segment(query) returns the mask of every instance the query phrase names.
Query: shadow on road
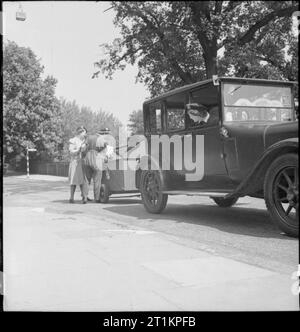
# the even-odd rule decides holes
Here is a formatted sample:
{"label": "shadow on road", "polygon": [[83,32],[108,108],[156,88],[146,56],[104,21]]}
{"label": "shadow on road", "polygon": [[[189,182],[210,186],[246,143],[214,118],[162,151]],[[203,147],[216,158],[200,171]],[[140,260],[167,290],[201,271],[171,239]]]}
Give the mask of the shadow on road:
{"label": "shadow on road", "polygon": [[[217,229],[223,232],[234,234],[247,235],[255,237],[288,239],[291,240],[291,238],[282,234],[278,228],[273,224],[266,209],[250,208],[248,203],[238,202],[233,208],[221,208],[217,206],[209,201],[199,204],[192,204],[186,205],[169,202],[164,212],[157,215],[148,213],[141,203],[141,199],[124,197],[125,198],[115,198],[112,196],[107,204],[103,204],[91,202],[83,206],[83,212],[88,210],[88,206],[100,207],[103,209],[119,215],[133,217],[135,221],[139,220],[152,223],[162,223],[165,219],[179,223],[198,225],[201,232],[203,226]],[[69,186],[67,182],[63,181],[55,181],[27,180],[10,177],[9,183],[3,186],[8,195],[20,195],[24,196],[28,194],[39,195],[44,192],[47,194],[42,197],[49,197],[48,202],[57,203],[71,207],[68,201],[69,193]],[[76,205],[82,204],[78,187]],[[55,194],[55,192],[65,193],[65,199],[60,199]],[[36,198],[32,197],[34,203]]]}
{"label": "shadow on road", "polygon": [[[69,205],[71,207],[72,205],[76,205],[80,204],[81,205],[83,204],[81,199],[80,198],[76,198],[78,199],[75,199],[73,204],[71,204],[69,203],[69,199],[53,200],[51,200],[51,203],[60,203],[65,205]],[[93,202],[88,202],[91,203],[95,203]]]}
{"label": "shadow on road", "polygon": [[[92,205],[98,204],[104,207],[108,204],[116,204],[120,205],[123,204],[127,205],[132,204],[137,204],[141,203],[141,200],[137,199],[132,199],[124,198],[112,199],[114,198],[110,199],[108,203],[100,203],[93,201],[95,200],[89,201],[88,200],[87,205],[93,204]],[[69,199],[65,199],[61,200],[51,200],[51,202],[56,203],[66,204],[70,204],[69,201]],[[75,203],[73,204],[82,204],[82,201],[78,198],[79,199],[75,199]]]}
{"label": "shadow on road", "polygon": [[266,209],[265,210],[252,208],[247,208],[248,203],[239,203],[230,208],[223,208],[213,205],[203,205],[193,204],[186,206],[170,203],[162,214],[150,214],[146,212],[143,206],[117,206],[105,207],[105,210],[122,215],[133,217],[139,220],[142,220],[154,223],[157,222],[164,222],[164,220],[171,220],[177,223],[187,223],[197,225],[199,226],[199,232],[201,226],[207,226],[211,228],[215,228],[223,232],[245,235],[256,237],[274,238],[287,239],[291,240],[291,238],[281,233],[279,229],[273,224]]}

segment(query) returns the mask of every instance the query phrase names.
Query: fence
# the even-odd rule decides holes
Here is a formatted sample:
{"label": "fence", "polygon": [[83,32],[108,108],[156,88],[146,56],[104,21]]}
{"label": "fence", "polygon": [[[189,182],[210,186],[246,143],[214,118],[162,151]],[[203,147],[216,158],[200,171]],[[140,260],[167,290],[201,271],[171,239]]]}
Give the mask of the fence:
{"label": "fence", "polygon": [[39,174],[52,175],[66,177],[68,176],[69,164],[69,162],[37,162],[33,161],[31,162],[30,163],[30,173],[35,174]]}

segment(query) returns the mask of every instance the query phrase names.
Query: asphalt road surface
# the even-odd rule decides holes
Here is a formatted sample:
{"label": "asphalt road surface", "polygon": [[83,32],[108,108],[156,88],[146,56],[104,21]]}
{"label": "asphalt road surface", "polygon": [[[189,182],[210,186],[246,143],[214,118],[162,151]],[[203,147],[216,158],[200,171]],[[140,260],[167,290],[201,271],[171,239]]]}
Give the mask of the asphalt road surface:
{"label": "asphalt road surface", "polygon": [[[65,178],[37,175],[32,175],[29,180],[24,176],[8,176],[4,178],[4,251],[7,247],[7,274],[16,279],[6,287],[10,292],[6,305],[6,310],[111,310],[199,310],[231,310],[298,309],[297,297],[291,294],[292,274],[298,268],[298,239],[291,238],[282,233],[271,221],[263,200],[246,197],[240,199],[233,208],[219,208],[210,198],[193,196],[169,196],[168,206],[161,215],[148,214],[143,206],[139,197],[112,197],[107,204],[99,204],[92,202],[82,205],[79,190],[75,194],[75,204],[68,204],[69,188]],[[83,254],[89,255],[91,260],[97,256],[105,264],[124,270],[124,281],[127,272],[132,276],[134,268],[144,274],[150,288],[162,289],[161,293],[157,292],[161,302],[148,296],[147,304],[143,297],[132,297],[129,303],[112,298],[105,306],[98,306],[99,296],[91,299],[82,295],[83,301],[75,305],[71,295],[66,291],[59,303],[57,296],[50,302],[52,291],[44,298],[21,291],[24,287],[29,288],[33,280],[28,267],[32,263],[32,269],[37,269],[35,276],[37,285],[44,277],[39,276],[39,267],[44,270],[53,263],[52,268],[60,269],[62,265],[67,264],[70,272],[88,260]],[[174,292],[164,293],[168,287],[159,283],[158,277],[169,278],[174,284],[204,290],[204,286],[198,285],[195,280],[190,279],[193,272],[187,273],[188,277],[180,274],[177,269],[188,269],[199,265],[199,270],[205,268],[208,272],[210,264],[203,263],[203,259],[221,259],[220,266],[231,265],[239,271],[245,270],[248,277],[239,276],[242,280],[251,279],[251,271],[255,269],[252,283],[249,288],[253,287],[252,300],[240,299],[235,301],[216,295],[209,295],[210,301],[201,301],[194,299],[193,305],[181,300],[181,304],[172,298]],[[288,287],[285,293],[277,293],[278,301],[272,306],[273,301],[265,302],[260,300],[261,292],[270,278],[269,273],[276,289],[276,278],[284,278],[284,287]],[[132,264],[124,269],[125,253],[129,245]],[[34,266],[34,258],[40,250],[39,265]],[[60,246],[68,251],[58,255],[54,254]],[[73,257],[72,252],[77,252],[80,262],[72,261]],[[108,251],[106,255],[99,256],[99,249]],[[176,259],[182,259],[182,268],[178,267]],[[65,259],[68,263],[58,263],[55,259]],[[216,264],[213,274],[218,275],[219,268]],[[163,260],[170,265],[163,266],[159,265]],[[102,281],[110,287],[109,278]],[[151,250],[143,252],[148,243]],[[68,284],[68,277],[60,281]],[[85,266],[87,270],[96,264]],[[120,284],[118,279],[110,281]],[[167,275],[173,269],[173,275]],[[141,284],[141,293],[145,290]],[[20,266],[19,271],[14,265]],[[207,279],[212,278],[208,273]],[[143,271],[139,270],[143,264]]]}

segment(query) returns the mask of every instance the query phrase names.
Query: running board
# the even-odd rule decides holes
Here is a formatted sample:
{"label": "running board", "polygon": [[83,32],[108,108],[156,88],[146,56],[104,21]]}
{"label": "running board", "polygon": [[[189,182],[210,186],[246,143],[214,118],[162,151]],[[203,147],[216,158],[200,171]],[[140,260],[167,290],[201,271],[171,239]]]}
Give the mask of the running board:
{"label": "running board", "polygon": [[[139,197],[142,195],[138,194],[132,194],[132,195],[124,193],[125,194],[116,194],[112,193],[110,196],[110,198],[128,198],[135,197]],[[114,196],[116,195],[122,195],[120,196]]]}
{"label": "running board", "polygon": [[224,197],[232,193],[228,191],[209,191],[191,190],[167,190],[162,192],[165,194],[172,195],[180,195],[195,196],[199,196],[218,197]]}

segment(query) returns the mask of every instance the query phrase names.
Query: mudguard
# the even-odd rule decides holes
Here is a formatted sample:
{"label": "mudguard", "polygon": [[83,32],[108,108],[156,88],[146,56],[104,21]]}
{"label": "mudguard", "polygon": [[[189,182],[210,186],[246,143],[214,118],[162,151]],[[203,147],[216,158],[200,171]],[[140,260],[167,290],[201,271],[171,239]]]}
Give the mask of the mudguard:
{"label": "mudguard", "polygon": [[294,152],[298,154],[298,138],[290,138],[275,143],[267,148],[263,154],[259,159],[253,168],[241,183],[237,187],[233,192],[225,196],[225,198],[234,197],[239,197],[256,193],[263,190],[263,181],[268,168],[275,158],[276,159],[281,154]]}

